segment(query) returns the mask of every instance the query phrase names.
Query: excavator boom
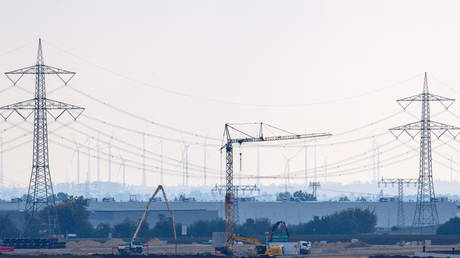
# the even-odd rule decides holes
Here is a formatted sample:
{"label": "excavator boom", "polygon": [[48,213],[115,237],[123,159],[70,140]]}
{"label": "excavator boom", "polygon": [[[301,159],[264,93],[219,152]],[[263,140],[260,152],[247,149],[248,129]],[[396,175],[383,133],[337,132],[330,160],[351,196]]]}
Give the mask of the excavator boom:
{"label": "excavator boom", "polygon": [[150,198],[146,206],[146,208],[142,217],[131,240],[131,245],[133,245],[135,241],[136,241],[139,234],[142,229],[149,214],[150,210],[150,206],[152,202],[160,190],[161,190],[169,213],[170,213],[172,219],[173,229],[173,236],[175,241],[176,239],[176,233],[175,228],[174,217],[172,212],[169,206],[167,198],[164,189],[162,185],[159,185],[153,194]]}

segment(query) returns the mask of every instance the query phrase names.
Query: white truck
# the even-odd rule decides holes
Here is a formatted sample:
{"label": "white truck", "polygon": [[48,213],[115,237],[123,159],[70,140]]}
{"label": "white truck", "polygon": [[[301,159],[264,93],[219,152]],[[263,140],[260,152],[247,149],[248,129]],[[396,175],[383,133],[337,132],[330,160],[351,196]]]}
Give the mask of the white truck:
{"label": "white truck", "polygon": [[281,246],[283,253],[283,255],[293,255],[310,254],[311,252],[311,242],[307,241],[299,241],[297,242],[270,242],[269,244],[270,248],[272,246]]}

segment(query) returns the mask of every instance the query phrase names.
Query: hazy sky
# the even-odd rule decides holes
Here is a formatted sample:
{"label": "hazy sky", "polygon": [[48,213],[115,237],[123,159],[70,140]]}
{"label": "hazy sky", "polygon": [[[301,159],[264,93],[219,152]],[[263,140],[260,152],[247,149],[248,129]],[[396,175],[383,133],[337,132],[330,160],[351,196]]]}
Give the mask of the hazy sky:
{"label": "hazy sky", "polygon": [[[213,138],[221,138],[225,122],[266,122],[293,132],[329,132],[338,135],[318,142],[316,163],[319,168],[328,162],[328,180],[341,182],[370,181],[373,177],[373,135],[378,145],[382,145],[380,158],[382,166],[380,176],[416,178],[418,172],[417,141],[409,141],[406,146],[387,133],[389,128],[415,121],[420,115],[419,102],[409,108],[410,113],[399,113],[391,118],[371,126],[362,127],[401,111],[395,99],[421,93],[424,71],[428,72],[431,92],[455,99],[459,94],[458,64],[460,59],[460,21],[458,1],[157,1],[2,1],[0,20],[0,72],[5,72],[34,64],[38,37],[42,38],[46,64],[78,72],[69,86],[121,109],[169,126]],[[77,181],[77,156],[74,141],[80,144],[80,182],[86,181],[88,169],[88,141],[92,157],[96,155],[96,137],[100,138],[100,180],[107,180],[108,164],[109,138],[95,129],[112,135],[112,181],[122,181],[121,156],[127,159],[126,179],[128,184],[141,183],[142,149],[142,135],[99,123],[85,116],[67,128],[50,134],[51,169],[54,182]],[[59,88],[48,97],[85,107],[87,116],[150,134],[204,144],[205,139],[165,129],[123,114],[90,99],[73,90],[60,87],[59,81],[53,78],[47,81],[48,91]],[[284,183],[288,158],[292,183],[304,183],[305,148],[260,147],[260,175],[277,177],[261,179],[263,183]],[[30,173],[32,144],[28,143],[4,153],[5,184],[27,185]],[[433,141],[434,175],[436,179],[450,180],[449,157],[454,156],[454,180],[458,179],[460,171],[460,144],[447,137],[441,139],[450,143],[437,147],[443,142]],[[182,184],[182,144],[162,140],[164,155],[175,160],[164,160],[165,184]],[[161,143],[159,138],[146,137],[148,185],[159,184]],[[203,183],[204,146],[192,145],[189,149],[190,184],[198,185]],[[220,142],[207,139],[207,184],[219,183],[220,154],[216,145]],[[256,175],[256,145],[245,145],[243,149],[243,175]],[[3,132],[4,150],[33,138],[18,128]],[[32,97],[25,91],[13,88],[0,93],[0,104],[5,105]],[[433,120],[460,126],[460,120],[450,113],[437,115]],[[310,177],[314,169],[314,146],[309,142],[307,160]],[[96,157],[89,160],[91,181],[96,180],[97,166]],[[33,91],[33,79],[22,80],[19,87]],[[13,86],[5,77],[0,77],[0,90]],[[460,104],[454,104],[450,111],[460,115]],[[433,115],[442,110],[437,103],[433,103]],[[324,169],[318,168],[319,180],[324,181]],[[49,124],[50,131],[60,126],[59,122]],[[10,128],[11,123],[2,122],[0,128]],[[255,179],[243,179],[241,183],[254,183]],[[21,127],[31,130],[31,124],[22,123]],[[59,120],[64,123],[71,121],[68,116]],[[16,116],[10,122],[21,122]],[[401,136],[402,143],[410,140]],[[366,140],[352,141],[366,136]],[[235,161],[235,172],[240,166]]]}

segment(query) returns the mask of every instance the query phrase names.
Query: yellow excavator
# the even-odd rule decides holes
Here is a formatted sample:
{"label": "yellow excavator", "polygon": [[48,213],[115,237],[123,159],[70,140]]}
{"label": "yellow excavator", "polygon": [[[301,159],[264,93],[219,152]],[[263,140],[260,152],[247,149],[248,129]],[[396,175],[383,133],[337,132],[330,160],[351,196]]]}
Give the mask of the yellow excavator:
{"label": "yellow excavator", "polygon": [[231,254],[232,252],[232,246],[235,241],[240,241],[246,243],[254,244],[256,248],[256,251],[255,256],[260,256],[267,257],[283,255],[282,251],[282,247],[278,246],[274,246],[267,248],[267,246],[262,244],[258,239],[240,236],[233,234],[227,241],[225,246],[220,248],[216,248],[216,252],[217,251],[223,254]]}

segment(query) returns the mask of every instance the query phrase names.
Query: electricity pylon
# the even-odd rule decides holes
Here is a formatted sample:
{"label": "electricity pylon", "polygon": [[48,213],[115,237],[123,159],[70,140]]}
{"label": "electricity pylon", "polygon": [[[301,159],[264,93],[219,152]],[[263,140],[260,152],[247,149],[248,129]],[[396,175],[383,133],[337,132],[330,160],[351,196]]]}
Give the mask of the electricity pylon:
{"label": "electricity pylon", "polygon": [[400,178],[394,179],[383,179],[383,178],[378,182],[379,186],[380,184],[384,184],[386,188],[387,184],[391,184],[393,187],[395,183],[396,184],[398,185],[398,197],[397,218],[397,225],[400,227],[405,227],[405,217],[403,204],[404,190],[404,184],[408,184],[406,185],[408,186],[412,183],[416,184],[418,181],[418,179],[404,179]]}
{"label": "electricity pylon", "polygon": [[[260,193],[260,189],[255,185],[234,185],[235,194],[234,199],[235,199],[234,206],[234,215],[235,213],[234,219],[234,223],[237,224],[240,222],[239,213],[239,194],[241,191],[244,195],[244,193],[247,192],[251,193],[256,192]],[[217,192],[220,194],[225,191],[226,187],[225,185],[215,185],[211,190],[212,193]]]}
{"label": "electricity pylon", "polygon": [[314,181],[313,181],[309,184],[311,188],[312,186],[312,194],[315,200],[317,200],[317,191],[320,186],[320,182]]}
{"label": "electricity pylon", "polygon": [[[412,225],[415,227],[420,227],[439,224],[434,187],[433,183],[432,166],[431,132],[438,138],[447,132],[454,137],[458,136],[458,132],[455,134],[452,132],[460,130],[460,128],[453,126],[433,121],[430,118],[430,101],[437,101],[443,105],[447,110],[452,104],[456,100],[429,93],[428,88],[427,75],[425,72],[424,81],[423,93],[409,97],[397,100],[398,104],[405,110],[413,101],[422,101],[421,120],[416,122],[389,129],[396,138],[405,132],[414,139],[420,132],[420,149],[419,170],[416,208]],[[412,130],[417,132],[411,134]]]}
{"label": "electricity pylon", "polygon": [[[45,74],[55,74],[66,86],[76,73],[45,65],[43,57],[41,39],[39,39],[37,57],[35,65],[5,73],[9,80],[15,85],[26,74],[35,74],[35,89],[34,98],[9,105],[0,108],[0,114],[5,120],[10,117],[13,113],[17,113],[25,120],[33,113],[34,117],[33,156],[33,161],[25,209],[26,213],[31,220],[36,216],[38,211],[46,206],[54,206],[55,202],[49,164],[47,115],[48,114],[56,120],[65,113],[67,113],[76,120],[84,110],[83,108],[46,98]],[[48,224],[47,226],[48,234],[53,234],[55,231],[55,219],[48,215]],[[13,79],[14,74],[19,77]]]}

